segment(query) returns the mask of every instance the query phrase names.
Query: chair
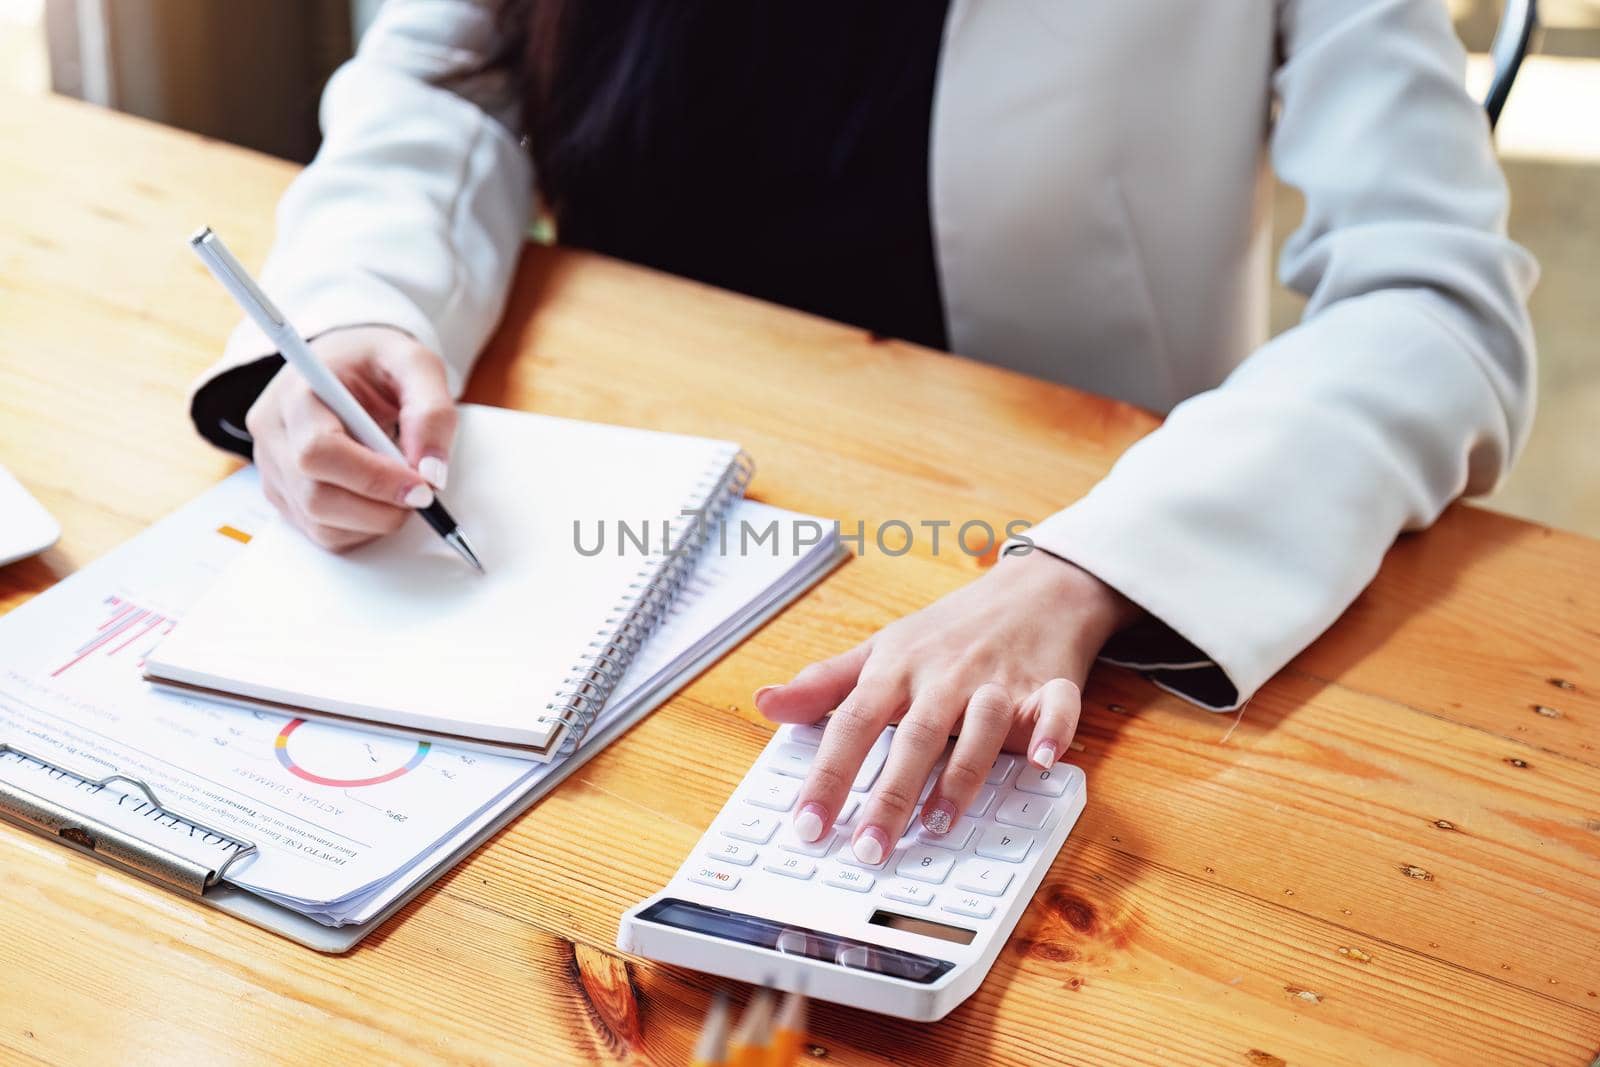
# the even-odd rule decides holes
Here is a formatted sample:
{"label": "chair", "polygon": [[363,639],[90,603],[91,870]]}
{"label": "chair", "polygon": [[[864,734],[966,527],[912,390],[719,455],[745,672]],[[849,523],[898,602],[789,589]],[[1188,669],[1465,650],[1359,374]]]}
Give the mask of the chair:
{"label": "chair", "polygon": [[1485,99],[1491,130],[1496,126],[1524,58],[1528,52],[1538,23],[1537,12],[1537,0],[1507,0],[1502,16],[1490,49],[1492,72],[1491,82]]}

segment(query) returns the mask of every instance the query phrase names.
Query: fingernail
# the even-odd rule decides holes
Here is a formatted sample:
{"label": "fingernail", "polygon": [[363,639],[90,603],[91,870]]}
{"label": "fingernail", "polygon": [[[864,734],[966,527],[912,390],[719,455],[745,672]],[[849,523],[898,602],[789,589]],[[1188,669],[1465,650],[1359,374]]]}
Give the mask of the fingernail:
{"label": "fingernail", "polygon": [[812,843],[821,838],[825,823],[825,811],[819,804],[806,804],[794,820],[795,835],[803,842]]}
{"label": "fingernail", "polygon": [[938,834],[944,834],[948,832],[955,818],[955,808],[947,799],[941,799],[932,806],[924,811],[922,820],[925,827],[932,832]]}
{"label": "fingernail", "polygon": [[418,470],[424,479],[437,489],[442,490],[446,487],[448,476],[448,465],[443,459],[436,456],[424,456],[418,464]]}
{"label": "fingernail", "polygon": [[758,708],[763,697],[772,691],[781,687],[778,685],[767,685],[757,689],[753,695],[753,700]]}
{"label": "fingernail", "polygon": [[862,828],[853,842],[853,852],[861,862],[871,865],[881,864],[885,856],[887,840],[882,830],[875,826]]}
{"label": "fingernail", "polygon": [[434,495],[431,489],[425,485],[416,485],[406,492],[403,498],[403,503],[408,507],[416,509],[425,508],[433,503]]}
{"label": "fingernail", "polygon": [[1049,770],[1057,760],[1058,750],[1054,743],[1047,740],[1040,743],[1034,750],[1032,757],[1032,762],[1041,769]]}

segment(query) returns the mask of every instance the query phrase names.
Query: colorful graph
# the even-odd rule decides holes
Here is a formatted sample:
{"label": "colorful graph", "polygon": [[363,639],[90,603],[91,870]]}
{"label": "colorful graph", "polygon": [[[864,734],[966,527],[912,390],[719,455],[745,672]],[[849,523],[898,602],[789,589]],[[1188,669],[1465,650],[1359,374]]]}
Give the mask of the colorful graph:
{"label": "colorful graph", "polygon": [[[426,741],[405,741],[312,724],[301,736],[294,755],[290,751],[290,739],[309,724],[303,719],[294,719],[285,725],[276,737],[274,744],[275,754],[281,765],[299,778],[320,785],[339,788],[354,788],[378,785],[398,778],[419,766],[432,746]],[[372,772],[361,776],[336,777],[329,773],[318,773],[338,766],[346,776],[364,764],[370,765]]]}
{"label": "colorful graph", "polygon": [[108,615],[87,641],[76,649],[69,660],[51,672],[51,677],[58,677],[92,656],[114,657],[131,646],[138,645],[140,665],[159,640],[173,630],[177,620],[112,594],[103,600]]}

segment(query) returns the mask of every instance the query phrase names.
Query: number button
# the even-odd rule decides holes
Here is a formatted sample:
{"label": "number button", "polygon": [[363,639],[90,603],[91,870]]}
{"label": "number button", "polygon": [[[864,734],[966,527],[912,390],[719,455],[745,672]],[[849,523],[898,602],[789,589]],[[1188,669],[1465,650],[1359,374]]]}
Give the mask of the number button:
{"label": "number button", "polygon": [[835,832],[830,831],[817,841],[809,843],[801,841],[794,833],[791,827],[784,832],[779,841],[779,846],[786,851],[816,857],[826,855],[833,845],[837,836]]}
{"label": "number button", "polygon": [[813,861],[797,855],[788,855],[766,864],[764,869],[770,872],[802,880],[808,879],[814,874],[816,866]]}
{"label": "number button", "polygon": [[987,812],[996,795],[996,787],[986,785],[980,789],[972,804],[965,813],[970,818],[980,818]]}
{"label": "number button", "polygon": [[888,884],[883,891],[883,897],[919,906],[926,906],[933,901],[933,891],[926,886],[910,880],[897,880]]}
{"label": "number button", "polygon": [[745,799],[750,803],[770,810],[787,812],[794,805],[801,783],[798,779],[768,773],[760,776],[753,781]]}
{"label": "number button", "polygon": [[824,723],[803,725],[792,725],[788,727],[788,740],[815,748],[819,746],[822,740],[824,731]]}
{"label": "number button", "polygon": [[985,859],[967,859],[957,868],[955,882],[957,888],[990,896],[998,896],[1004,893],[1012,879],[1013,873],[999,864]]}
{"label": "number button", "polygon": [[954,864],[954,857],[947,851],[922,847],[909,849],[902,858],[896,868],[896,873],[903,877],[934,884],[943,882]]}
{"label": "number button", "polygon": [[836,863],[824,880],[829,885],[863,893],[871,889],[876,879],[865,871]]}
{"label": "number button", "polygon": [[740,840],[760,844],[764,844],[770,841],[777,828],[778,821],[775,817],[762,814],[750,808],[745,808],[736,814],[731,822],[721,830],[724,835]]}
{"label": "number button", "polygon": [[1015,789],[1020,792],[1053,797],[1061,797],[1069,784],[1069,776],[1067,768],[1059,766],[1044,771],[1030,766],[1020,772],[1014,785]]}
{"label": "number button", "polygon": [[884,861],[874,865],[866,864],[856,856],[850,843],[847,840],[833,858],[837,861],[857,868],[869,870],[882,870],[888,862],[889,857],[885,857]]}
{"label": "number button", "polygon": [[1003,783],[1009,775],[1016,764],[1016,757],[1006,754],[1000,754],[995,762],[986,778],[986,783],[997,786]]}
{"label": "number button", "polygon": [[691,881],[723,890],[733,890],[740,884],[741,878],[732,872],[707,865],[702,865],[690,877]]}
{"label": "number button", "polygon": [[892,728],[879,735],[860,767],[850,789],[856,792],[867,790],[873,783],[885,763],[889,750],[893,732]]}
{"label": "number button", "polygon": [[1007,825],[1037,830],[1045,829],[1054,819],[1054,807],[1049,800],[1026,794],[1013,792],[1000,804],[995,815],[996,822]]}
{"label": "number button", "polygon": [[847,796],[835,821],[835,826],[842,827],[848,824],[854,817],[861,805],[861,797],[854,794]]}
{"label": "number button", "polygon": [[951,913],[983,919],[989,918],[994,912],[994,905],[978,896],[972,895],[965,895],[945,904],[943,910]]}
{"label": "number button", "polygon": [[722,841],[709,848],[706,853],[710,858],[717,859],[743,866],[750,866],[756,858],[756,851],[751,845],[734,841]]}
{"label": "number button", "polygon": [[973,834],[976,824],[972,818],[962,817],[956,820],[945,834],[936,834],[919,824],[915,837],[918,844],[958,851],[966,847]]}
{"label": "number button", "polygon": [[1020,862],[1025,859],[1034,841],[1033,835],[1001,827],[986,829],[980,838],[976,851],[979,856],[1010,862]]}
{"label": "number button", "polygon": [[797,778],[803,778],[807,775],[815,750],[805,745],[791,742],[777,745],[768,754],[766,763],[769,769],[780,775]]}

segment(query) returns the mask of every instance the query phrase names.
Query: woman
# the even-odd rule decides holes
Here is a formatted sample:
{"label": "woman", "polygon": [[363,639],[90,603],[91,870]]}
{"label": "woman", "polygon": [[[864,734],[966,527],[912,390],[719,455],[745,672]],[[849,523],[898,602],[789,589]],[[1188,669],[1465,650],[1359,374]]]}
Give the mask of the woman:
{"label": "woman", "polygon": [[[1335,619],[1373,575],[1396,533],[1428,525],[1456,495],[1491,489],[1521,444],[1531,418],[1532,343],[1524,305],[1536,270],[1503,233],[1507,199],[1483,115],[1460,87],[1465,59],[1436,0],[1074,0],[953,0],[949,3],[504,0],[496,10],[459,0],[393,0],[324,96],[325,147],[285,197],[265,283],[323,354],[398,431],[409,466],[358,448],[252,328],[242,325],[193,402],[197,425],[215,442],[255,456],[272,501],[319,543],[341,549],[391,530],[447,480],[455,396],[498,317],[538,187],[566,243],[579,244],[1171,413],[1093,491],[1030,531],[1038,551],[1007,555],[983,578],[755,699],[771,719],[804,722],[835,711],[794,815],[801,837],[827,833],[871,740],[897,719],[896,743],[851,839],[862,860],[877,862],[909,821],[923,781],[953,730],[959,738],[922,815],[936,833],[967,807],[1003,744],[1047,768],[1065,750],[1079,720],[1079,691],[1096,656],[1147,669],[1159,683],[1211,709],[1234,708]],[[1302,325],[1268,342],[1264,332],[1266,162],[1306,195],[1306,219],[1283,251],[1282,280],[1310,297]]]}

